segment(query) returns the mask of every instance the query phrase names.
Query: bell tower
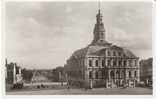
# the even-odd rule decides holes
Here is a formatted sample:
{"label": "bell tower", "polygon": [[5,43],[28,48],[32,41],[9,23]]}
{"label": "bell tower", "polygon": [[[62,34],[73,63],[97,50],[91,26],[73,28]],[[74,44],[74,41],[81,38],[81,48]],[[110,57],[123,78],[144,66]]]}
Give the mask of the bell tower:
{"label": "bell tower", "polygon": [[100,11],[100,10],[99,8],[98,14],[96,16],[96,23],[94,29],[94,40],[97,41],[105,40],[105,30],[104,25],[102,21],[102,15]]}
{"label": "bell tower", "polygon": [[94,45],[102,45],[107,43],[105,39],[105,30],[104,25],[102,20],[102,16],[100,8],[100,3],[99,1],[99,5],[98,14],[96,16],[96,23],[94,27],[94,31],[93,32],[94,36],[93,40],[91,44]]}

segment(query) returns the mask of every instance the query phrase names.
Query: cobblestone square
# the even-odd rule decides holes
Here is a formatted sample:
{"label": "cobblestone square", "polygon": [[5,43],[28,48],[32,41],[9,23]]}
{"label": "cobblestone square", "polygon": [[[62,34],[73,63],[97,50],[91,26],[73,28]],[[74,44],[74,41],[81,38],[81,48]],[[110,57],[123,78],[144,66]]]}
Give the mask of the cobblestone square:
{"label": "cobblestone square", "polygon": [[53,90],[39,90],[32,91],[30,90],[26,91],[22,90],[24,91],[18,91],[6,92],[7,95],[152,95],[152,89],[146,88],[128,88],[124,89],[118,88],[96,88],[87,90],[81,89],[63,89],[55,90],[57,89]]}

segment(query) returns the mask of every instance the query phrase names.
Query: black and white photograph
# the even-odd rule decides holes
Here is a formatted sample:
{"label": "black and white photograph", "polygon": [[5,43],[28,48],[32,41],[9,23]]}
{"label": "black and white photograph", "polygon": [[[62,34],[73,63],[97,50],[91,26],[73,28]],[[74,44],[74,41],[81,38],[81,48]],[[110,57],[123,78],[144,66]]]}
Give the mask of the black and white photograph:
{"label": "black and white photograph", "polygon": [[152,12],[154,0],[140,1],[129,1],[124,0],[110,1],[106,0],[82,1],[35,1],[5,1],[3,4],[4,17],[3,21],[4,31],[2,34],[3,46],[3,66],[1,66],[4,70],[4,92],[6,96],[11,95],[24,95],[28,96],[35,95],[110,95],[153,95],[153,66],[152,43],[152,35],[153,31],[152,26]]}

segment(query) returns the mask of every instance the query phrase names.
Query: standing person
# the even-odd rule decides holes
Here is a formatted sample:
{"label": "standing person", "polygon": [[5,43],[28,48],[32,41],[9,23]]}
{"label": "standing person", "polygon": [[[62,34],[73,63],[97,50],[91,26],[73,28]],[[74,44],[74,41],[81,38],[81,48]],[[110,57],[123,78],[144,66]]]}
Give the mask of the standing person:
{"label": "standing person", "polygon": [[67,80],[67,89],[70,89],[69,82],[69,80]]}

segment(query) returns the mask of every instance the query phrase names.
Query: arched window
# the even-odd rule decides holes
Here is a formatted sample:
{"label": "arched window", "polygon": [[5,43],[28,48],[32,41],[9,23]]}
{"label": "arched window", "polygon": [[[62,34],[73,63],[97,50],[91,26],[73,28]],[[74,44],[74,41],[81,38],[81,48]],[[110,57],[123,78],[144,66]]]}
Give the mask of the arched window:
{"label": "arched window", "polygon": [[110,51],[107,52],[109,57],[110,55],[111,57]]}
{"label": "arched window", "polygon": [[132,66],[132,62],[133,61],[129,60],[129,66]]}
{"label": "arched window", "polygon": [[119,79],[120,77],[120,72],[118,70],[116,73],[116,78]]}
{"label": "arched window", "polygon": [[89,66],[92,67],[92,60],[89,60]]}
{"label": "arched window", "polygon": [[124,66],[127,66],[127,61],[124,61]]}
{"label": "arched window", "polygon": [[119,61],[119,66],[122,66],[121,61]]}
{"label": "arched window", "polygon": [[102,78],[105,78],[105,71],[102,71]]}
{"label": "arched window", "polygon": [[129,71],[129,78],[131,78],[131,71]]}
{"label": "arched window", "polygon": [[95,61],[96,66],[98,66],[98,60]]}
{"label": "arched window", "polygon": [[92,76],[92,71],[89,71],[89,79],[90,79],[94,78]]}
{"label": "arched window", "polygon": [[137,60],[135,60],[135,66],[137,66]]}
{"label": "arched window", "polygon": [[111,60],[107,60],[108,67],[109,66],[111,65]]}
{"label": "arched window", "polygon": [[111,79],[114,79],[114,72],[112,71],[111,70],[110,75]]}
{"label": "arched window", "polygon": [[95,78],[98,79],[98,71],[96,71],[95,74]]}
{"label": "arched window", "polygon": [[102,60],[102,65],[104,68],[105,64],[105,60]]}
{"label": "arched window", "polygon": [[125,71],[122,71],[121,76],[121,78],[124,78],[125,76]]}
{"label": "arched window", "polygon": [[135,77],[137,77],[137,71],[135,71],[134,74]]}
{"label": "arched window", "polygon": [[113,61],[113,66],[114,66],[118,65],[116,64],[116,60]]}
{"label": "arched window", "polygon": [[114,50],[113,55],[114,56],[116,56],[116,52]]}
{"label": "arched window", "polygon": [[102,79],[102,71],[98,71],[98,78],[101,79]]}

